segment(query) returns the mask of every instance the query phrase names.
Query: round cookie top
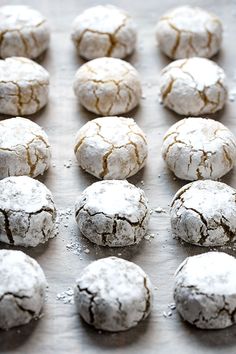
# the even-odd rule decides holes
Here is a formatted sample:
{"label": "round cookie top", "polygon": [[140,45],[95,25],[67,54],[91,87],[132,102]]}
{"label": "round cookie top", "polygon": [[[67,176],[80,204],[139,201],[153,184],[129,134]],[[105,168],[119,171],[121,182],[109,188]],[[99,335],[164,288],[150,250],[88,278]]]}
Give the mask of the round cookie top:
{"label": "round cookie top", "polygon": [[[115,257],[108,257],[93,262],[84,269],[80,277],[76,282],[75,295],[75,300],[78,301],[79,312],[86,322],[90,323],[96,328],[103,329],[109,331],[120,331],[125,330],[134,326],[140,321],[146,318],[151,311],[152,299],[152,286],[148,277],[142,269],[134,263]],[[91,307],[93,311],[88,311]],[[90,308],[89,305],[92,304]]]}
{"label": "round cookie top", "polygon": [[109,181],[102,181],[96,182],[87,188],[82,195],[81,201],[84,205],[83,200],[86,199],[84,207],[88,210],[88,213],[92,212],[93,213],[99,212],[109,216],[119,215],[120,217],[125,216],[130,216],[130,221],[135,222],[139,221],[138,215],[140,211],[141,205],[139,203],[140,198],[143,193],[141,189],[134,186],[127,181],[117,180],[111,180]]}
{"label": "round cookie top", "polygon": [[93,242],[99,245],[113,247],[122,247],[139,243],[146,234],[149,220],[149,213],[148,202],[143,191],[135,186],[126,181],[116,180],[99,181],[86,188],[78,199],[75,205],[75,215],[79,228],[83,235]]}
{"label": "round cookie top", "polygon": [[162,148],[162,155],[168,166],[175,174],[177,177],[188,180],[203,179],[216,179],[221,177],[231,170],[235,163],[236,155],[236,139],[232,132],[220,122],[211,119],[201,118],[194,118],[190,117],[179,121],[169,128],[164,137]]}
{"label": "round cookie top", "polygon": [[38,11],[28,6],[22,5],[8,5],[0,7],[0,32],[17,31],[23,30],[25,28],[38,27],[43,24],[46,20],[44,16]]}
{"label": "round cookie top", "polygon": [[207,180],[202,181],[196,181],[186,185],[179,190],[174,197],[171,206],[171,219],[172,231],[176,236],[180,237],[186,241],[194,244],[206,246],[215,246],[224,245],[235,240],[236,236],[236,202],[235,198],[236,194],[236,190],[222,182]]}
{"label": "round cookie top", "polygon": [[136,27],[132,19],[126,12],[121,9],[111,5],[101,5],[93,7],[87,9],[73,21],[72,38],[80,55],[88,59],[94,59],[98,57],[113,56],[111,57],[123,58],[130,54],[134,49],[136,42]]}
{"label": "round cookie top", "polygon": [[175,287],[181,287],[186,288],[190,287],[195,288],[197,293],[202,293],[210,296],[213,294],[215,297],[220,296],[231,296],[236,294],[236,279],[235,275],[236,271],[236,259],[228,254],[221,252],[208,252],[203,254],[189,257],[180,265],[175,274]]}
{"label": "round cookie top", "polygon": [[138,105],[142,93],[139,75],[136,69],[130,64],[120,59],[103,57],[87,62],[79,68],[75,76],[74,89],[76,96],[78,96],[81,104],[88,110],[97,114],[104,115],[114,115],[128,112]]}
{"label": "round cookie top", "polygon": [[41,13],[27,6],[21,5],[9,5],[0,7],[0,31],[1,35],[0,50],[0,56],[3,58],[17,56],[21,57],[22,56],[30,58],[36,58],[48,47],[50,36],[50,32],[47,20]]}
{"label": "round cookie top", "polygon": [[42,141],[45,146],[49,149],[49,144],[47,135],[39,125],[26,118],[20,117],[16,117],[7,119],[0,121],[0,150],[8,149],[13,150],[21,145],[26,147],[35,141],[38,140]]}
{"label": "round cookie top", "polygon": [[0,169],[0,179],[9,176],[13,176],[28,175],[35,178],[37,175],[42,174],[48,169],[51,157],[51,151],[47,135],[39,125],[31,121],[31,120],[20,117],[8,119],[0,121],[0,162],[1,160]]}
{"label": "round cookie top", "polygon": [[8,177],[0,181],[0,191],[1,197],[0,206],[0,210],[15,212],[35,213],[41,211],[43,207],[43,209],[53,212],[55,208],[51,193],[44,184],[34,179],[27,176],[14,176]]}
{"label": "round cookie top", "polygon": [[207,114],[214,113],[223,108],[227,97],[226,77],[222,68],[212,61],[207,59],[194,57],[194,58],[176,60],[165,67],[161,72],[160,85],[160,93],[163,104],[177,113],[183,115],[190,115],[197,116],[203,114]]}
{"label": "round cookie top", "polygon": [[104,117],[95,119],[87,123],[78,131],[74,150],[80,166],[86,171],[99,178],[110,179],[125,179],[137,173],[144,165],[148,154],[146,138],[143,132],[134,121],[133,119],[120,117]]}
{"label": "round cookie top", "polygon": [[11,57],[4,60],[0,60],[0,85],[2,83],[7,84],[8,82],[17,85],[26,82],[30,82],[34,83],[34,82],[47,85],[49,84],[49,74],[42,66],[27,58],[19,57]]}
{"label": "round cookie top", "polygon": [[196,56],[205,57],[209,58],[217,53],[220,48],[222,40],[222,24],[219,18],[215,15],[198,7],[186,6],[182,6],[172,9],[163,15],[157,25],[156,34],[161,50],[168,56],[174,59],[178,59]]}
{"label": "round cookie top", "polygon": [[47,285],[44,273],[39,265],[35,260],[24,253],[20,251],[12,250],[0,250],[0,276],[1,280],[0,285],[0,298],[7,293],[17,297],[32,297],[32,301],[36,290],[39,286],[45,289]]}

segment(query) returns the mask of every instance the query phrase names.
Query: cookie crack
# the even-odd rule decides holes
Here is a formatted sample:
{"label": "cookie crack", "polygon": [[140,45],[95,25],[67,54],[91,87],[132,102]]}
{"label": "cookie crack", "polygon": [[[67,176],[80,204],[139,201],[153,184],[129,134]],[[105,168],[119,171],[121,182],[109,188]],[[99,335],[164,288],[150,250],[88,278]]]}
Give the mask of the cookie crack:
{"label": "cookie crack", "polygon": [[147,294],[146,297],[145,310],[144,308],[143,314],[141,318],[142,321],[145,317],[146,317],[150,310],[151,304],[151,294],[150,290],[147,285],[147,279],[148,278],[144,277],[143,282],[143,284]]}
{"label": "cookie crack", "polygon": [[88,309],[90,318],[90,324],[93,324],[95,320],[95,314],[94,316],[93,306],[95,302],[95,298],[97,295],[97,293],[93,293],[87,288],[83,288],[79,286],[81,285],[77,284],[77,288],[78,288],[80,292],[86,292],[90,299],[90,304]]}
{"label": "cookie crack", "polygon": [[5,229],[6,235],[8,239],[10,244],[14,244],[14,241],[12,233],[10,226],[9,218],[8,214],[5,209],[0,209],[0,211],[3,215],[4,217]]}

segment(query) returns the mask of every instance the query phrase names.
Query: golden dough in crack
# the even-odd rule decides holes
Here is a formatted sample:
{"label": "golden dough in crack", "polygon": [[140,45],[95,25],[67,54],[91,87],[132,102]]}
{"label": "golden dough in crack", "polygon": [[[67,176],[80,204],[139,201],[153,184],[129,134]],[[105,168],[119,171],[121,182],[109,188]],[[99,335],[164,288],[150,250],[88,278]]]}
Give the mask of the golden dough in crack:
{"label": "golden dough in crack", "polygon": [[124,58],[132,53],[135,49],[137,33],[135,24],[130,16],[123,10],[111,5],[101,5],[93,7],[87,9],[74,20],[72,32],[72,39],[79,55],[88,60],[106,56],[109,57]]}
{"label": "golden dough in crack", "polygon": [[26,118],[18,117],[0,121],[0,179],[10,176],[15,176],[26,175],[34,177],[44,173],[49,168],[51,157],[51,149],[49,144],[47,135],[40,126]]}
{"label": "golden dough in crack", "polygon": [[162,151],[162,155],[169,168],[177,177],[185,180],[212,179],[214,180],[220,178],[229,172],[235,164],[236,158],[236,139],[233,133],[221,123],[212,119],[200,118],[194,118],[190,117],[179,121],[170,127],[163,138]]}
{"label": "golden dough in crack", "polygon": [[236,237],[236,190],[222,182],[207,180],[202,181],[195,181],[186,185],[179,190],[174,197],[171,206],[171,227],[173,236],[178,237],[189,243],[201,246],[222,246],[235,243]]}
{"label": "golden dough in crack", "polygon": [[75,207],[75,216],[81,233],[91,241],[99,245],[113,247],[123,247],[139,243],[145,235],[147,231],[149,219],[149,210],[147,198],[142,190],[131,184],[126,181],[115,180],[96,182],[86,188],[76,202]]}
{"label": "golden dough in crack", "polygon": [[41,108],[45,106],[48,101],[49,83],[49,73],[40,65],[29,59],[20,57],[12,57],[4,60],[0,60],[0,113],[13,116],[20,115],[29,115],[38,112]]}
{"label": "golden dough in crack", "polygon": [[120,117],[105,117],[95,119],[85,124],[78,132],[76,138],[74,151],[79,164],[85,171],[101,179],[125,179],[137,173],[144,165],[146,161],[148,152],[146,138],[143,132],[134,121],[133,119]]}
{"label": "golden dough in crack", "polygon": [[156,36],[159,47],[164,54],[173,59],[179,59],[193,57],[202,57],[209,58],[215,55],[220,50],[222,39],[222,24],[219,18],[215,15],[198,7],[186,6],[182,6],[171,10],[164,14],[160,19],[156,27]]}
{"label": "golden dough in crack", "polygon": [[227,90],[225,73],[223,69],[219,67],[216,63],[208,59],[195,57],[195,58],[177,60],[169,64],[161,71],[160,80],[160,95],[163,105],[181,115],[186,115],[197,116],[214,113],[223,108],[227,98]]}
{"label": "golden dough in crack", "polygon": [[8,57],[17,56],[31,58],[33,59],[37,57],[46,50],[49,44],[50,33],[48,23],[45,17],[38,11],[27,6],[21,5],[8,5],[0,7],[0,35],[1,39],[0,44],[0,57],[4,58]]}
{"label": "golden dough in crack", "polygon": [[104,57],[106,58],[101,58],[95,59],[81,66],[76,73],[74,84],[74,91],[80,102],[87,110],[102,116],[116,115],[126,113],[136,107],[139,103],[142,91],[140,79],[137,71],[132,65],[120,59]]}

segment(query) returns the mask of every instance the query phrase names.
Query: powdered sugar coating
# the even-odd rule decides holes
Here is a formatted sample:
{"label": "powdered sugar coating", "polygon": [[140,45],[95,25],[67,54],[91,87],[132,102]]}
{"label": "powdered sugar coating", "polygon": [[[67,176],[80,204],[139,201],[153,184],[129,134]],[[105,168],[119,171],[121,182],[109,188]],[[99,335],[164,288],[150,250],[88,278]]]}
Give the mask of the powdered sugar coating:
{"label": "powdered sugar coating", "polygon": [[51,151],[47,135],[39,125],[27,119],[20,117],[0,121],[0,178],[4,178],[10,176],[29,175],[27,176],[35,177],[45,172],[49,167],[51,156]]}
{"label": "powdered sugar coating", "polygon": [[42,66],[29,59],[20,57],[12,57],[4,60],[0,60],[0,113],[14,116],[19,115],[29,115],[35,113],[45,106],[48,100],[49,82],[49,74]]}
{"label": "powdered sugar coating", "polygon": [[32,246],[34,247],[41,243],[45,243],[49,238],[54,237],[54,230],[56,218],[56,210],[51,192],[42,183],[27,176],[20,176],[18,177],[9,177],[0,181],[0,193],[1,197],[0,204],[0,241],[9,244],[17,246]]}
{"label": "powdered sugar coating", "polygon": [[225,72],[216,63],[208,59],[193,57],[195,58],[177,60],[169,64],[161,71],[160,84],[160,93],[161,99],[164,105],[179,114],[189,116],[187,115],[196,116],[214,113],[223,108],[227,98],[227,90]]}
{"label": "powdered sugar coating", "polygon": [[77,279],[75,289],[75,301],[78,311],[84,320],[98,329],[114,332],[123,331],[135,326],[141,321],[145,319],[150,314],[152,303],[152,286],[149,278],[141,268],[135,264],[119,258],[113,257],[108,257],[93,262],[83,270],[81,276]]}
{"label": "powdered sugar coating", "polygon": [[109,57],[124,58],[133,52],[135,48],[137,34],[136,27],[133,20],[126,12],[121,9],[111,5],[101,5],[93,7],[87,9],[76,18],[73,23],[72,35],[72,39],[79,55],[89,60],[101,57]]}
{"label": "powdered sugar coating", "polygon": [[216,329],[228,327],[236,322],[236,280],[235,276],[236,270],[236,259],[222,252],[209,252],[200,255],[189,257],[180,265],[175,274],[174,297],[177,309],[184,319],[197,327],[205,329]]}
{"label": "powdered sugar coating", "polygon": [[1,278],[0,287],[0,329],[7,329],[21,325],[26,324],[39,316],[43,306],[47,284],[45,276],[42,269],[36,261],[22,252],[20,251],[4,250],[0,250],[0,280]]}
{"label": "powdered sugar coating", "polygon": [[37,57],[46,50],[49,44],[50,30],[47,21],[43,15],[36,10],[24,5],[8,5],[0,7],[0,34],[1,38],[0,47],[0,57],[5,58],[15,56],[32,58],[32,59]]}
{"label": "powdered sugar coating", "polygon": [[222,24],[219,18],[215,15],[198,7],[186,6],[182,6],[173,9],[164,14],[159,21],[156,28],[156,36],[160,49],[169,57],[173,59],[179,59],[197,56],[198,57],[203,57],[210,58],[218,52],[221,46],[222,38]]}
{"label": "powdered sugar coating", "polygon": [[182,239],[187,242],[202,246],[221,246],[235,242],[236,236],[236,190],[226,184],[216,181],[206,180],[204,181],[196,181],[186,185],[179,190],[173,199],[171,207],[171,226],[173,235]]}
{"label": "powdered sugar coating", "polygon": [[80,102],[87,110],[102,116],[116,115],[129,112],[138,105],[141,97],[141,82],[137,71],[132,65],[120,59],[103,57],[105,58],[101,58],[95,59],[81,66],[76,73],[74,84],[74,91]]}
{"label": "powdered sugar coating", "polygon": [[137,173],[144,165],[148,154],[146,138],[143,132],[134,121],[133,119],[120,117],[105,117],[95,119],[85,124],[77,133],[74,151],[75,151],[76,157],[81,168],[98,178],[105,179],[125,179]]}
{"label": "powdered sugar coating", "polygon": [[147,231],[149,219],[149,211],[147,199],[143,191],[126,181],[114,180],[109,181],[99,181],[86,188],[77,201],[75,205],[75,214],[78,225],[81,232],[85,236],[91,241],[99,245],[114,247],[121,247],[139,243]]}
{"label": "powdered sugar coating", "polygon": [[232,132],[220,122],[211,119],[201,118],[187,118],[179,121],[169,128],[164,137],[162,148],[162,155],[170,170],[178,177],[185,180],[208,179],[218,179],[230,171],[234,166],[236,159],[236,139]]}

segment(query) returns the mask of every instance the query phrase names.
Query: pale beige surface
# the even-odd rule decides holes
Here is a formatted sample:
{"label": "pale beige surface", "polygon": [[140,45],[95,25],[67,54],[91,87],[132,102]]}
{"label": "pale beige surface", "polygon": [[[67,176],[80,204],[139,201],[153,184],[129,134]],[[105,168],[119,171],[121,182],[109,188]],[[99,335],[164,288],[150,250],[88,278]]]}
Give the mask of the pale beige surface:
{"label": "pale beige surface", "polygon": [[[112,250],[96,247],[80,238],[74,218],[63,219],[60,235],[46,245],[26,252],[39,262],[46,274],[50,287],[44,316],[40,321],[21,328],[19,333],[15,330],[0,333],[0,353],[9,354],[45,354],[84,353],[88,354],[113,353],[126,354],[141,353],[176,354],[215,353],[234,354],[236,350],[236,326],[222,331],[206,331],[198,330],[182,322],[176,313],[170,318],[163,317],[163,311],[168,312],[168,304],[172,302],[173,272],[186,256],[196,254],[207,250],[182,244],[172,239],[168,214],[154,212],[151,217],[150,232],[156,234],[151,242],[145,240],[139,245],[122,250]],[[86,7],[98,4],[97,1],[80,0],[54,1],[44,0],[23,2],[34,6],[50,19],[52,31],[51,48],[40,62],[51,74],[50,104],[35,116],[34,121],[43,126],[49,136],[53,150],[53,162],[57,167],[51,167],[42,180],[52,191],[59,209],[73,208],[74,201],[79,193],[92,182],[97,180],[79,170],[73,154],[74,136],[77,130],[90,119],[97,116],[88,113],[79,106],[72,90],[74,75],[82,61],[77,57],[70,38],[70,26],[75,16]],[[120,252],[124,258],[135,262],[147,272],[157,290],[154,290],[154,308],[149,319],[130,331],[118,334],[99,334],[79,319],[73,305],[64,304],[56,299],[56,295],[71,286],[82,268],[93,260],[109,255],[116,255]],[[144,97],[139,108],[130,113],[147,135],[150,149],[146,168],[128,181],[139,184],[143,179],[144,187],[152,208],[160,207],[167,208],[174,194],[184,183],[173,179],[173,175],[168,172],[162,160],[160,152],[162,136],[169,127],[178,120],[178,116],[159,105],[157,95],[159,71],[169,62],[156,48],[154,30],[158,18],[169,8],[187,2],[172,0],[161,1],[151,0],[134,2],[122,0],[111,3],[127,9],[137,22],[139,29],[139,42],[137,51],[129,60],[138,69],[142,77]],[[221,17],[226,27],[222,52],[215,59],[225,70],[229,78],[230,87],[236,87],[236,60],[235,37],[236,1],[212,0],[188,1],[213,11]],[[236,133],[236,101],[227,103],[226,108],[215,117],[228,126]],[[81,258],[65,248],[71,240],[78,240],[91,250],[89,254],[82,252]],[[236,188],[236,169],[222,180]],[[63,165],[72,159],[72,165],[69,169]],[[0,4],[8,4],[10,0],[4,0]],[[21,1],[10,1],[11,5]],[[64,223],[70,226],[64,227]]]}

